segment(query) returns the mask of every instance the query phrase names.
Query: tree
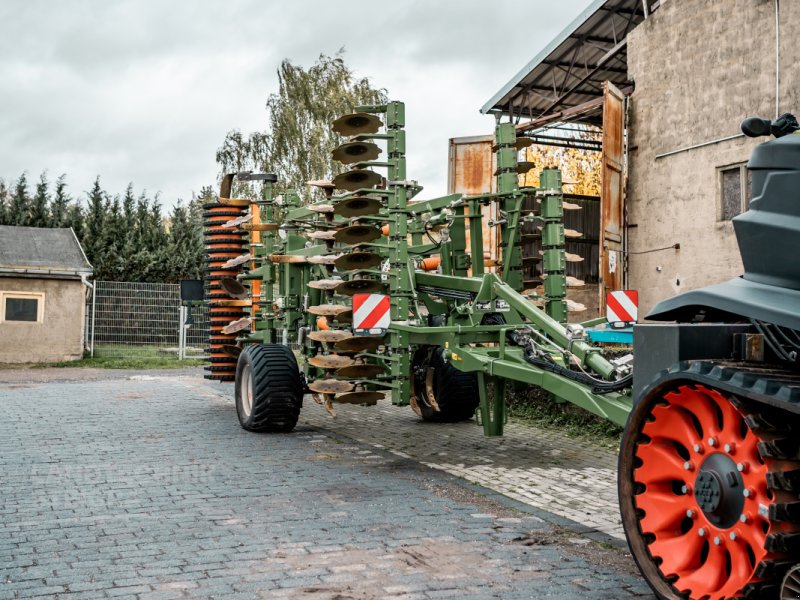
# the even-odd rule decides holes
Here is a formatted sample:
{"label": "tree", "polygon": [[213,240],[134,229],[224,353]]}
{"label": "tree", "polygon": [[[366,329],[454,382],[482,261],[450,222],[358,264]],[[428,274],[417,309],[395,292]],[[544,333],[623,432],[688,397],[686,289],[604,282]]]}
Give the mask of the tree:
{"label": "tree", "polygon": [[85,219],[84,235],[82,241],[85,252],[96,273],[103,270],[104,249],[103,245],[103,230],[106,224],[107,194],[100,186],[100,176],[96,177],[92,188],[88,193],[88,209]]}
{"label": "tree", "polygon": [[10,224],[8,213],[8,189],[6,183],[4,179],[0,178],[0,225],[6,225]]}
{"label": "tree", "polygon": [[36,186],[36,191],[30,206],[29,221],[29,225],[33,227],[50,227],[50,211],[49,207],[50,201],[48,188],[49,184],[46,176],[46,172],[43,172]]}
{"label": "tree", "polygon": [[22,173],[14,186],[14,190],[10,198],[8,208],[8,220],[10,225],[23,226],[27,226],[29,222],[30,200],[27,187],[27,173]]}
{"label": "tree", "polygon": [[331,160],[331,151],[344,140],[331,130],[331,122],[341,115],[351,112],[356,106],[383,104],[387,102],[386,90],[373,88],[368,78],[357,79],[344,62],[342,49],[334,57],[323,55],[307,70],[284,59],[278,71],[279,91],[267,98],[268,130],[245,135],[238,131],[230,131],[217,152],[217,161],[224,173],[251,170],[265,171],[277,174],[281,185],[287,189],[298,189],[307,201],[311,196],[306,184],[309,179],[331,178],[343,170],[342,165]]}
{"label": "tree", "polygon": [[61,227],[68,227],[67,218],[71,199],[66,192],[66,175],[62,174],[56,181],[55,189],[52,204],[50,218],[50,226],[58,228]]}

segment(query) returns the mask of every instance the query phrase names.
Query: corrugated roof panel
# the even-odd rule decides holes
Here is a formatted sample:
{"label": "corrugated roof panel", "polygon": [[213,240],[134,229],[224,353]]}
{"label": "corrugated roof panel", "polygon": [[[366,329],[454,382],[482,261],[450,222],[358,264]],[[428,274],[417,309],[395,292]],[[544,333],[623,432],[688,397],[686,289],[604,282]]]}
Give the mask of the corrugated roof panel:
{"label": "corrugated roof panel", "polygon": [[602,96],[602,83],[607,79],[619,87],[627,86],[627,55],[624,42],[628,33],[645,18],[642,0],[596,0],[484,105],[480,112],[507,114],[517,117],[533,119],[554,110],[563,110]]}

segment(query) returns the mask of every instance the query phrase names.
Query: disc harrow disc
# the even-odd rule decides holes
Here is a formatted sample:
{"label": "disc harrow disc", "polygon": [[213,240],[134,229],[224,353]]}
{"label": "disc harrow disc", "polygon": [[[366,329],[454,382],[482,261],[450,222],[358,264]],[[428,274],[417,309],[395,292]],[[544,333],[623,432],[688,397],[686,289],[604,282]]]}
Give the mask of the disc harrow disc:
{"label": "disc harrow disc", "polygon": [[321,230],[317,231],[311,231],[306,234],[307,238],[318,240],[334,240],[336,232],[335,230]]}
{"label": "disc harrow disc", "polygon": [[252,318],[245,317],[230,323],[221,330],[225,334],[232,334],[241,331],[245,330],[249,330],[252,323]]}
{"label": "disc harrow disc", "polygon": [[354,365],[347,366],[337,369],[336,374],[337,377],[351,378],[358,379],[371,378],[376,376],[385,374],[385,369],[379,365],[363,364],[352,364]]}
{"label": "disc harrow disc", "polygon": [[333,399],[334,402],[342,404],[350,404],[371,406],[377,404],[378,401],[385,398],[384,394],[380,392],[368,391],[358,391],[354,392],[344,393],[336,395]]}
{"label": "disc harrow disc", "polygon": [[320,255],[312,256],[308,257],[307,262],[311,264],[324,265],[334,265],[336,262],[342,255],[338,254],[332,255]]}
{"label": "disc harrow disc", "polygon": [[339,313],[333,317],[338,323],[344,324],[348,324],[352,323],[353,319],[353,313],[352,309],[349,309]]}
{"label": "disc harrow disc", "polygon": [[340,330],[321,330],[319,331],[313,331],[308,334],[309,339],[319,342],[330,343],[342,342],[351,338],[352,334],[346,331]]}
{"label": "disc harrow disc", "polygon": [[334,290],[344,281],[340,279],[323,279],[321,280],[317,280],[311,281],[307,284],[309,288],[327,291]]}
{"label": "disc harrow disc", "polygon": [[380,281],[369,279],[355,279],[347,281],[339,281],[335,289],[335,293],[348,296],[352,296],[358,293],[377,293],[383,290],[383,285]]}
{"label": "disc harrow disc", "polygon": [[309,306],[307,310],[308,313],[318,316],[335,316],[341,313],[349,310],[348,306],[331,304],[323,304],[321,305]]}
{"label": "disc harrow disc", "polygon": [[368,225],[354,225],[346,227],[334,232],[333,238],[337,242],[350,245],[362,243],[367,243],[375,240],[381,237],[381,230],[376,227]]}
{"label": "disc harrow disc", "polygon": [[249,290],[242,283],[235,279],[231,278],[225,278],[220,281],[220,286],[222,290],[232,297],[236,299],[244,300],[249,298],[250,294]]}
{"label": "disc harrow disc", "polygon": [[354,191],[365,188],[372,188],[381,182],[382,178],[378,173],[367,169],[356,169],[339,174],[335,177],[333,182],[337,188],[348,191]]}
{"label": "disc harrow disc", "polygon": [[341,145],[332,151],[332,158],[335,160],[344,164],[350,164],[367,161],[372,161],[378,158],[382,151],[375,143],[357,141],[355,142],[347,142]]}
{"label": "disc harrow disc", "polygon": [[333,394],[349,392],[353,389],[354,385],[350,382],[334,379],[319,379],[309,383],[307,388],[313,392],[328,394]]}
{"label": "disc harrow disc", "polygon": [[360,269],[367,269],[374,268],[380,265],[383,260],[380,255],[370,252],[352,252],[338,257],[334,264],[338,270],[345,271]]}
{"label": "disc harrow disc", "polygon": [[219,203],[225,206],[240,207],[249,207],[250,205],[255,203],[254,201],[249,199],[235,198],[218,198]]}
{"label": "disc harrow disc", "polygon": [[345,115],[334,120],[331,126],[333,131],[341,135],[350,137],[355,135],[377,133],[383,124],[381,120],[375,115],[368,113],[359,112]]}
{"label": "disc harrow disc", "polygon": [[364,351],[372,351],[377,349],[382,343],[382,338],[362,336],[353,337],[334,343],[334,350],[343,353],[356,353]]}
{"label": "disc harrow disc", "polygon": [[338,202],[335,206],[334,213],[340,216],[349,218],[354,217],[372,215],[378,214],[382,206],[381,199],[373,196],[357,196]]}
{"label": "disc harrow disc", "polygon": [[352,358],[335,354],[330,354],[324,355],[320,354],[308,359],[308,364],[314,367],[325,369],[340,369],[355,364],[355,360]]}
{"label": "disc harrow disc", "polygon": [[317,204],[315,205],[310,205],[306,207],[307,209],[317,213],[323,214],[334,213],[334,207],[329,204]]}

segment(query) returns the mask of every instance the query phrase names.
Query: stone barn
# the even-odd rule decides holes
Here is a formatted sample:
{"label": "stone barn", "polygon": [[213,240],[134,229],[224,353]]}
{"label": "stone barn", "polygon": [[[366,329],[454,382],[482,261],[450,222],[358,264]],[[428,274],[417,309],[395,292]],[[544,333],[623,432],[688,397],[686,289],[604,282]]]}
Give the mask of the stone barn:
{"label": "stone barn", "polygon": [[0,226],[0,363],[29,363],[74,360],[82,357],[85,337],[85,310],[88,281],[93,271],[72,229],[53,229],[7,226]]}
{"label": "stone barn", "polygon": [[721,282],[743,272],[730,219],[747,208],[750,197],[746,163],[753,148],[763,140],[745,138],[738,124],[749,115],[773,118],[784,112],[800,113],[799,59],[800,2],[778,0],[595,0],[484,105],[482,112],[515,122],[520,133],[534,137],[540,143],[570,144],[574,141],[562,133],[571,126],[589,127],[602,134],[600,224],[593,236],[598,242],[599,298],[611,289],[639,289],[640,319],[658,300],[695,288]]}

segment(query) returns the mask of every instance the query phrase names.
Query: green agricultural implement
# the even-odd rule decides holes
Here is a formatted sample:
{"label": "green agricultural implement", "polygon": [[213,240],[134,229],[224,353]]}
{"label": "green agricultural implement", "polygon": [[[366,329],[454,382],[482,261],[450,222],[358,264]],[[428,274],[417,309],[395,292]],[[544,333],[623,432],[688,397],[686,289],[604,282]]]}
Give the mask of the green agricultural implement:
{"label": "green agricultural implement", "polygon": [[[219,201],[206,206],[209,263],[206,289],[211,307],[210,378],[235,381],[236,407],[241,426],[250,431],[289,432],[295,427],[306,394],[333,413],[348,404],[373,405],[382,400],[411,408],[422,419],[447,423],[475,418],[487,436],[503,435],[508,386],[533,386],[626,428],[620,459],[620,500],[624,527],[635,558],[652,589],[663,599],[770,598],[788,592],[800,577],[795,565],[800,547],[800,467],[798,359],[800,340],[800,269],[781,258],[800,232],[800,139],[785,122],[750,121],[748,133],[774,132],[781,138],[761,145],[752,159],[754,207],[735,221],[747,274],[727,284],[692,292],[659,304],[652,315],[680,323],[636,327],[636,380],[630,355],[615,358],[588,343],[584,325],[567,323],[564,197],[559,170],[543,168],[538,187],[520,187],[518,177],[533,165],[518,161],[519,148],[526,146],[511,123],[498,124],[495,133],[496,192],[474,196],[455,194],[427,200],[416,199],[423,188],[407,176],[404,104],[395,101],[381,106],[364,106],[332,123],[334,131],[345,139],[332,156],[348,168],[331,180],[310,182],[321,198],[304,205],[296,192],[274,193],[275,176],[247,173],[225,176]],[[526,290],[520,240],[526,223],[539,239],[541,288]],[[263,181],[261,196],[251,200],[229,198],[233,178]],[[500,255],[484,260],[486,215],[499,215],[487,225],[498,228]],[[762,247],[765,231],[773,248]]]}

